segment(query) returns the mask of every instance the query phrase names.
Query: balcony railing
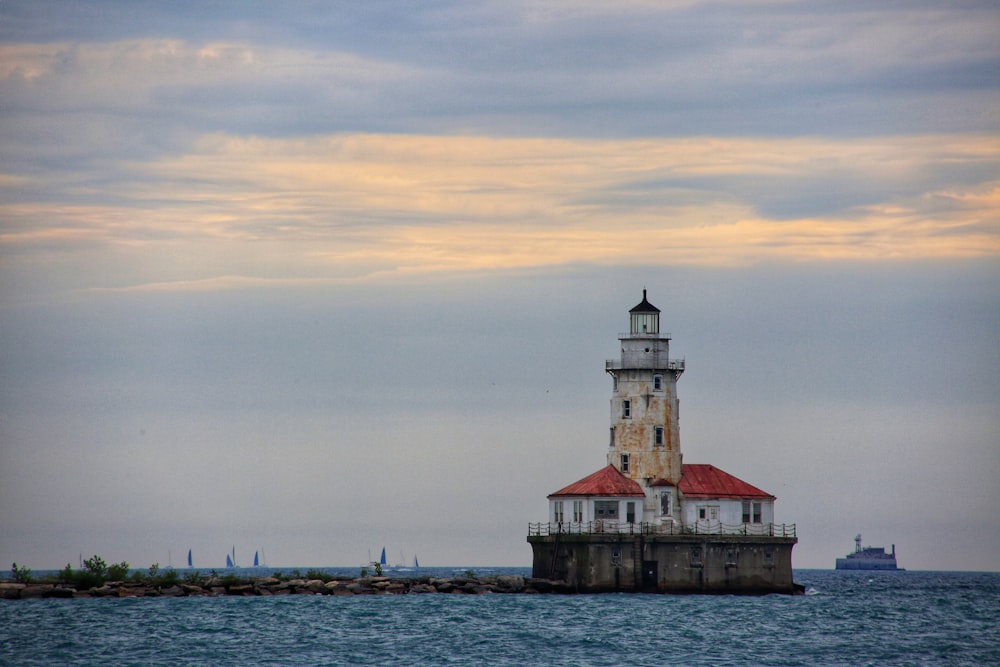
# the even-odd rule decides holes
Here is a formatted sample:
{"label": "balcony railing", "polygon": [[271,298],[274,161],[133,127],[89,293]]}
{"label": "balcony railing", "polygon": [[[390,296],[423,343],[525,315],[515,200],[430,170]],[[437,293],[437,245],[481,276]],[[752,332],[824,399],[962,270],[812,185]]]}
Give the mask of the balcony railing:
{"label": "balcony railing", "polygon": [[643,332],[638,332],[634,333],[630,332],[623,332],[618,334],[619,340],[632,338],[653,339],[662,339],[671,340],[672,338],[671,334],[666,332],[649,333]]}
{"label": "balcony railing", "polygon": [[716,521],[700,521],[688,526],[680,526],[670,522],[656,524],[647,522],[635,523],[601,520],[586,522],[538,523],[529,523],[528,536],[609,534],[660,535],[735,535],[796,538],[796,525],[771,523],[759,524],[726,524]]}
{"label": "balcony railing", "polygon": [[649,354],[633,353],[624,355],[619,359],[612,359],[606,360],[606,370],[618,370],[632,368],[663,369],[677,371],[685,371],[685,359],[661,359],[659,354]]}

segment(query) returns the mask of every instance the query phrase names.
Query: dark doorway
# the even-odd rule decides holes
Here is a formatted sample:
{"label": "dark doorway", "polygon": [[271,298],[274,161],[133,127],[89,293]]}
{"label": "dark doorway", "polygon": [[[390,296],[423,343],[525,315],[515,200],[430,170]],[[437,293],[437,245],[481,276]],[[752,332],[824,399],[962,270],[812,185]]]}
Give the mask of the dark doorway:
{"label": "dark doorway", "polygon": [[658,578],[657,574],[658,570],[658,561],[642,561],[642,585],[644,590],[656,590],[658,587]]}

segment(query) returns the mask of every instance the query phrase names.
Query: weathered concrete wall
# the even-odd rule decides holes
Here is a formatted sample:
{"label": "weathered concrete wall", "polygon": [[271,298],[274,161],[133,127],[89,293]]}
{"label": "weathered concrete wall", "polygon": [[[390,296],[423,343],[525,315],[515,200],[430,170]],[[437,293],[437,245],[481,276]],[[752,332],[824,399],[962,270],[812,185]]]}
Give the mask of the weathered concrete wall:
{"label": "weathered concrete wall", "polygon": [[671,593],[727,593],[740,594],[797,593],[792,577],[791,554],[797,538],[755,537],[721,535],[639,536],[605,534],[575,535],[528,536],[533,552],[533,577],[563,580],[576,592],[612,592],[637,591]]}

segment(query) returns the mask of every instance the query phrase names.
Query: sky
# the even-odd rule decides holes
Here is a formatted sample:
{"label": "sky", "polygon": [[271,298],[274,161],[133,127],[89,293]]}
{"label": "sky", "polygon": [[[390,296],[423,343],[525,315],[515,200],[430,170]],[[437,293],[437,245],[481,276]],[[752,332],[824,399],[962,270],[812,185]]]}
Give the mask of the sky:
{"label": "sky", "polygon": [[232,549],[243,566],[261,549],[271,567],[361,566],[386,546],[390,560],[444,566],[531,566],[527,524],[547,519],[546,495],[606,465],[611,379],[603,372],[645,287],[687,369],[678,384],[684,462],[711,463],[777,496],[776,520],[796,524],[795,568],[832,568],[861,532],[865,543],[895,548],[907,569],[1000,570],[1000,120],[1000,11],[995,2],[733,0],[329,2],[75,2],[7,0],[0,5],[0,562],[52,570],[94,554],[135,567],[182,564],[190,548],[197,568],[221,568]]}

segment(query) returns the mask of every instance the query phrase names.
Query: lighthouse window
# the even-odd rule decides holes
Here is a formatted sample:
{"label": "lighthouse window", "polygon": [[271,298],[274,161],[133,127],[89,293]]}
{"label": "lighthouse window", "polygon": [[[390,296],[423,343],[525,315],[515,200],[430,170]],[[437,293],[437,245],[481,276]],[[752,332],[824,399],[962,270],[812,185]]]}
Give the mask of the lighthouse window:
{"label": "lighthouse window", "polygon": [[654,446],[662,446],[664,443],[664,426],[654,426]]}
{"label": "lighthouse window", "polygon": [[622,401],[622,418],[631,418],[631,402],[628,398]]}
{"label": "lighthouse window", "polygon": [[620,467],[622,473],[628,473],[630,464],[629,455],[628,453],[622,453],[620,456]]}
{"label": "lighthouse window", "polygon": [[665,491],[661,496],[660,500],[661,512],[662,515],[667,516],[671,514],[671,495]]}
{"label": "lighthouse window", "polygon": [[744,501],[742,503],[742,522],[758,524],[762,523],[762,503],[758,502]]}
{"label": "lighthouse window", "polygon": [[618,501],[594,501],[594,505],[595,515],[598,520],[604,519],[607,520],[616,520],[618,517]]}
{"label": "lighthouse window", "polygon": [[661,391],[663,387],[662,386],[662,375],[657,374],[653,376],[653,387],[654,391]]}
{"label": "lighthouse window", "polygon": [[573,522],[579,523],[583,521],[583,500],[573,500]]}
{"label": "lighthouse window", "polygon": [[564,519],[564,512],[563,501],[554,501],[554,519],[556,523],[562,523]]}

